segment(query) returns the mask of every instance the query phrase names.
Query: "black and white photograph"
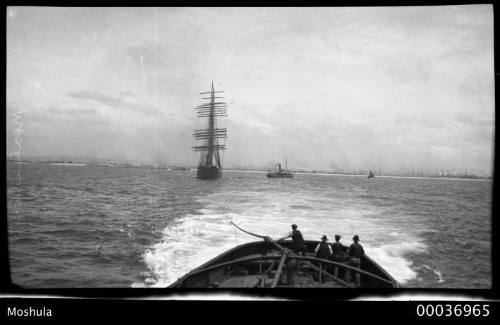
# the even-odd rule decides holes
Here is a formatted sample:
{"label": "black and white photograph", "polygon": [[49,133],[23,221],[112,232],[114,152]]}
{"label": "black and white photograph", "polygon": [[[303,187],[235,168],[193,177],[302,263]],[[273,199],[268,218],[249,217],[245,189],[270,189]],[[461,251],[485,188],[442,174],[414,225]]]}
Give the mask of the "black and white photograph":
{"label": "black and white photograph", "polygon": [[198,292],[240,289],[340,290],[379,289],[492,289],[492,220],[495,128],[494,18],[492,4],[469,5],[332,7],[104,7],[6,6],[6,183],[8,260],[11,284],[23,289],[80,288],[177,289],[190,287]]}

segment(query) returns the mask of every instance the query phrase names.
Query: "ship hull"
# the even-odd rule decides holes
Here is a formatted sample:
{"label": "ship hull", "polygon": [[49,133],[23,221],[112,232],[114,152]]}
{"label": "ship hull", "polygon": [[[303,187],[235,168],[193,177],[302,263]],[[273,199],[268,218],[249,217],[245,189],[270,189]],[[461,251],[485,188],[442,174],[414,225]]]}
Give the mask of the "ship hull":
{"label": "ship hull", "polygon": [[202,179],[216,179],[222,177],[222,172],[219,168],[215,167],[212,167],[198,166],[197,173],[197,178]]}
{"label": "ship hull", "polygon": [[286,172],[285,173],[279,172],[271,172],[267,174],[268,179],[269,178],[292,178],[293,176],[293,174]]}

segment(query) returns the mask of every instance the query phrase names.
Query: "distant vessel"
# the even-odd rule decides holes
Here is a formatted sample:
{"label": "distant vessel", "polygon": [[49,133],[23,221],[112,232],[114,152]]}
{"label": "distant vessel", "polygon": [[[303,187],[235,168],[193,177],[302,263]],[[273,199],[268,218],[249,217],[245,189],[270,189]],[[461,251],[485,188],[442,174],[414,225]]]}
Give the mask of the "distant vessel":
{"label": "distant vessel", "polygon": [[220,151],[225,149],[225,144],[220,144],[218,140],[227,138],[227,128],[217,128],[217,117],[227,116],[227,104],[219,100],[224,98],[221,96],[215,96],[216,93],[221,93],[224,91],[215,91],[212,83],[212,87],[210,92],[202,92],[200,95],[210,94],[210,97],[205,97],[201,99],[210,100],[210,102],[202,104],[196,107],[198,118],[207,118],[208,127],[204,129],[194,130],[193,135],[195,139],[198,143],[193,148],[195,152],[200,152],[197,173],[197,178],[202,179],[215,179],[222,176],[222,167]]}
{"label": "distant vessel", "polygon": [[369,172],[368,178],[374,178],[375,176],[372,171],[371,169]]}
{"label": "distant vessel", "polygon": [[276,171],[267,173],[267,177],[270,178],[292,178],[293,176],[293,174],[287,171],[287,164],[285,160],[285,162],[286,166],[284,172],[281,168],[281,163],[277,163],[278,170]]}

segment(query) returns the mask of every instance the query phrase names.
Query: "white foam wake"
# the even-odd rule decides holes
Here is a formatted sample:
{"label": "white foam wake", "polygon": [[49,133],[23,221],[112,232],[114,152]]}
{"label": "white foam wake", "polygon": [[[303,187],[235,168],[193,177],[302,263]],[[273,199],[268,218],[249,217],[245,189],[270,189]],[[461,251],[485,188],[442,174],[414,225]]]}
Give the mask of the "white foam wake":
{"label": "white foam wake", "polygon": [[[410,253],[425,252],[427,246],[405,233],[403,229],[391,228],[391,222],[383,222],[384,211],[374,207],[353,204],[347,205],[335,198],[323,198],[319,200],[317,196],[306,197],[302,194],[282,196],[278,193],[244,192],[233,193],[222,192],[198,199],[205,207],[194,214],[188,214],[163,230],[161,241],[146,250],[142,257],[149,270],[145,276],[144,283],[137,283],[133,286],[145,286],[162,287],[167,286],[183,275],[220,254],[240,244],[258,239],[239,231],[230,225],[230,221],[251,232],[270,236],[276,239],[283,236],[291,230],[289,226],[293,223],[298,225],[305,239],[318,240],[325,234],[332,240],[335,234],[341,234],[344,245],[349,245],[353,234],[358,234],[367,254],[383,267],[397,280],[403,283],[416,277],[416,272],[412,270],[412,263],[406,256]],[[401,238],[407,238],[402,243]]]}
{"label": "white foam wake", "polygon": [[412,268],[412,261],[406,256],[410,253],[423,253],[427,251],[427,246],[419,241],[412,240],[403,242],[387,244],[376,247],[370,247],[365,249],[368,255],[374,260],[399,282],[403,284],[417,277],[417,273]]}
{"label": "white foam wake", "polygon": [[145,251],[143,259],[150,271],[150,276],[144,281],[151,286],[164,287],[172,283],[181,276],[221,253],[240,243],[235,238],[233,234],[233,228],[228,222],[234,217],[230,214],[221,215],[207,214],[199,215],[187,215],[176,223],[176,225],[166,228],[163,232],[163,237],[161,241]]}
{"label": "white foam wake", "polygon": [[442,277],[442,273],[439,271],[434,269],[429,266],[424,264],[423,267],[424,268],[434,273],[435,276],[437,277],[438,283],[442,283],[445,282],[444,278]]}

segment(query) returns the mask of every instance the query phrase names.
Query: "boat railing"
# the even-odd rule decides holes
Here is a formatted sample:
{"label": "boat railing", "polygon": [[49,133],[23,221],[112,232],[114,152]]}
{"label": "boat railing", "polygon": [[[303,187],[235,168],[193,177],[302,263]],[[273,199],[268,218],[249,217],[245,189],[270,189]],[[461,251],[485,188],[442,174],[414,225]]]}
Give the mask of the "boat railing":
{"label": "boat railing", "polygon": [[280,258],[280,262],[274,278],[272,283],[271,288],[275,288],[277,285],[280,278],[283,267],[289,253],[288,250],[284,250],[283,252],[282,250],[282,254]]}
{"label": "boat railing", "polygon": [[367,276],[378,280],[389,284],[392,286],[396,285],[393,281],[386,279],[383,278],[374,274],[363,270],[359,268],[344,264],[345,263],[333,261],[314,257],[298,256],[299,257],[293,257],[300,260],[315,261],[327,264],[328,265],[332,265],[351,270],[356,274],[357,273],[362,274]]}
{"label": "boat railing", "polygon": [[[354,274],[358,273],[388,284],[393,287],[398,285],[394,282],[358,268],[339,262],[313,257],[293,255],[287,258],[311,262],[320,262],[321,264],[331,265],[353,271]],[[284,262],[283,257],[286,255],[260,255],[258,256],[244,257],[210,266],[199,270],[194,271],[186,276],[191,276],[200,274],[219,268],[240,264],[253,261],[276,260],[280,260],[280,272]],[[318,271],[322,274],[326,275],[330,277],[334,277],[322,269],[322,265]],[[353,286],[348,283],[337,278],[338,281],[347,286]],[[314,269],[317,267],[311,264],[312,265],[308,265]],[[180,279],[181,283],[184,279]]]}

